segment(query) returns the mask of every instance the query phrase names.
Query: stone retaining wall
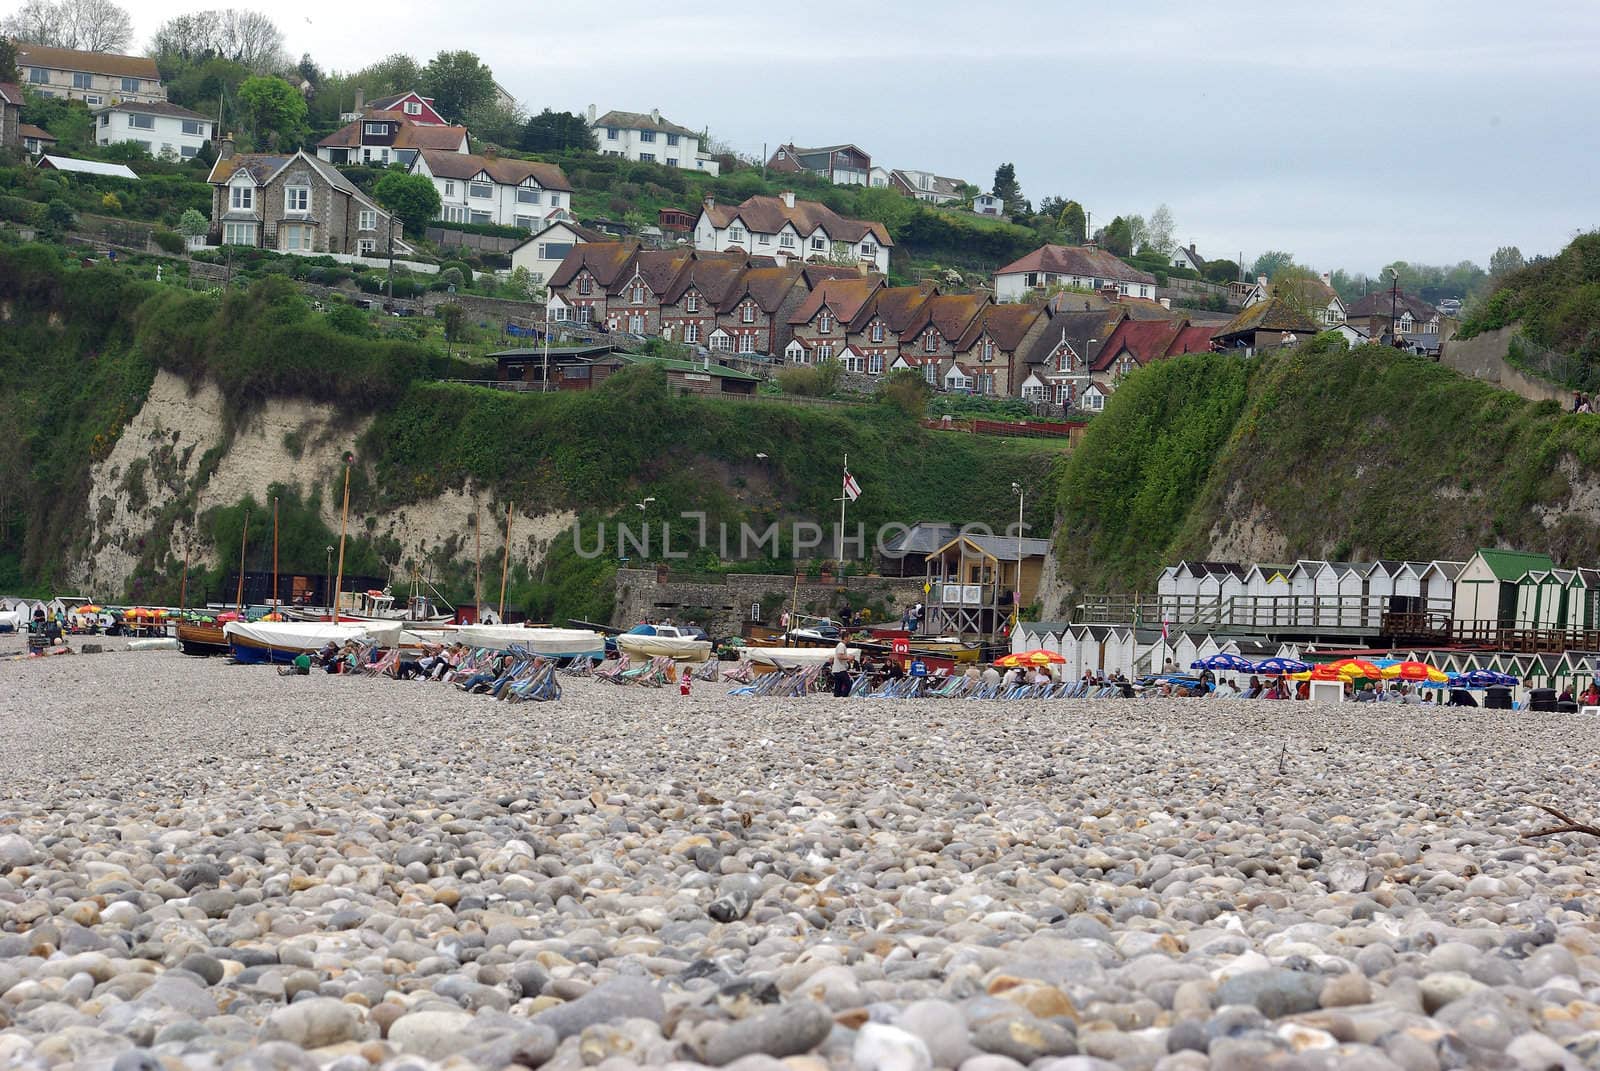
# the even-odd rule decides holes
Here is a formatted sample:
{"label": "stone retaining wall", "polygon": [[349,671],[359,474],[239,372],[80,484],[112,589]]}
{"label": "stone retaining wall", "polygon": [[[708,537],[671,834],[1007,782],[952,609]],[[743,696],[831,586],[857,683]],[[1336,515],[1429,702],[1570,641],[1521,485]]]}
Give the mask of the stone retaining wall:
{"label": "stone retaining wall", "polygon": [[1442,344],[1440,362],[1461,373],[1487,382],[1535,401],[1552,400],[1565,405],[1572,393],[1564,387],[1534,377],[1510,365],[1506,360],[1510,342],[1520,328],[1515,324],[1504,328],[1487,332],[1470,339],[1452,339]]}
{"label": "stone retaining wall", "polygon": [[[778,574],[731,574],[721,578],[700,577],[674,581],[667,572],[664,582],[655,569],[619,569],[616,578],[616,599],[611,624],[626,628],[647,619],[667,619],[699,625],[716,637],[738,634],[745,621],[755,620],[775,627],[782,610],[791,603],[795,590],[794,576]],[[875,605],[886,610],[894,621],[902,609],[924,599],[921,577],[852,576],[827,583],[801,576],[797,592],[801,613],[831,615],[847,606],[856,610]]]}

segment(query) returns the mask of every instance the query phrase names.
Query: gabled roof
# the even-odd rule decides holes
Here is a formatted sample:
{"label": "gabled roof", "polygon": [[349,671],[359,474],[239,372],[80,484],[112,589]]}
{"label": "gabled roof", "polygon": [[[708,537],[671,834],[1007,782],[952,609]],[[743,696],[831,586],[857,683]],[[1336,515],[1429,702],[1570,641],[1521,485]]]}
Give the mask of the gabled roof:
{"label": "gabled roof", "polygon": [[955,346],[957,352],[969,351],[986,333],[1000,351],[1011,353],[1018,349],[1028,332],[1045,313],[1043,307],[1026,303],[986,304]]}
{"label": "gabled roof", "polygon": [[1548,555],[1539,553],[1483,548],[1476,553],[1500,581],[1515,582],[1528,572],[1536,570],[1548,570],[1554,568],[1553,559]]}
{"label": "gabled roof", "polygon": [[1351,317],[1390,316],[1392,307],[1396,316],[1409,311],[1413,319],[1426,322],[1439,315],[1438,309],[1416,296],[1400,291],[1391,298],[1390,291],[1378,291],[1364,296],[1351,303],[1346,314]]}
{"label": "gabled roof", "polygon": [[778,310],[785,298],[795,286],[801,284],[803,268],[796,263],[783,266],[757,267],[746,270],[718,307],[719,314],[733,311],[748,295],[763,312],[770,315]]}
{"label": "gabled roof", "polygon": [[544,190],[571,191],[572,187],[561,168],[555,164],[485,156],[432,149],[422,149],[417,156],[426,163],[430,173],[439,178],[469,180],[484,172],[498,184],[516,186],[531,178]]}
{"label": "gabled roof", "polygon": [[782,197],[759,195],[749,198],[737,206],[712,204],[703,206],[703,214],[719,229],[725,229],[736,220],[742,222],[751,232],[759,234],[778,234],[788,222],[805,239],[821,228],[832,240],[857,242],[871,234],[883,247],[893,247],[885,226],[875,221],[848,220],[820,202],[796,200],[791,209]]}
{"label": "gabled roof", "polygon": [[839,322],[847,325],[855,320],[862,307],[883,284],[879,277],[858,275],[852,278],[822,280],[810,293],[787,321],[792,325],[808,323],[826,304]]}
{"label": "gabled roof", "polygon": [[1215,329],[1213,325],[1185,323],[1180,329],[1168,350],[1166,356],[1173,356],[1190,353],[1204,353],[1210,351],[1213,333]]}
{"label": "gabled roof", "polygon": [[413,90],[408,90],[372,100],[367,105],[368,110],[377,111],[390,110],[407,98],[413,96],[431,108],[436,108],[434,98],[423,96],[420,92]]}
{"label": "gabled roof", "polygon": [[708,373],[728,380],[749,381],[758,381],[760,377],[714,362],[708,364],[694,361],[660,358],[621,351],[617,351],[597,360],[595,364],[615,362],[629,365],[644,365],[662,368],[666,370],[691,373]]}
{"label": "gabled roof", "polygon": [[1105,341],[1091,367],[1097,372],[1107,369],[1126,352],[1142,366],[1167,356],[1183,325],[1166,320],[1140,320],[1128,318],[1122,321]]}
{"label": "gabled roof", "polygon": [[208,182],[215,185],[227,183],[239,172],[244,172],[258,185],[264,184],[294,157],[290,155],[261,153],[237,153],[229,157],[216,159],[208,176]]}
{"label": "gabled roof", "polygon": [[550,218],[538,229],[534,231],[525,239],[507,251],[509,255],[537,241],[557,227],[565,228],[577,236],[580,243],[608,242],[613,241],[612,236],[583,226],[570,219]]}
{"label": "gabled roof", "polygon": [[599,127],[614,127],[619,129],[648,130],[699,138],[699,133],[648,113],[638,113],[616,110],[612,110],[599,117],[592,125]]}
{"label": "gabled roof", "polygon": [[928,299],[940,293],[936,287],[930,288],[919,286],[900,286],[879,288],[852,320],[850,330],[855,331],[864,330],[874,318],[881,319],[887,332],[899,335],[920,312]]}
{"label": "gabled roof", "polygon": [[[919,521],[890,539],[882,548],[884,555],[891,557],[908,554],[925,555],[947,544],[961,532],[961,526],[942,522]],[[1038,628],[1036,623],[1022,627]]]}
{"label": "gabled roof", "polygon": [[1105,250],[1084,246],[1069,246],[1048,244],[995,271],[995,276],[1031,272],[1042,272],[1147,284],[1155,284],[1155,276],[1132,267]]}
{"label": "gabled roof", "polygon": [[[930,172],[922,172],[904,169],[895,169],[890,172],[891,182],[897,182],[913,193],[924,192],[952,198],[956,197],[961,186],[965,184],[961,179],[937,175]],[[917,176],[928,173],[931,181],[928,186],[922,186]]]}
{"label": "gabled roof", "polygon": [[363,124],[367,122],[396,122],[399,128],[390,147],[396,149],[424,149],[457,150],[469,133],[463,126],[445,126],[417,123],[401,112],[371,112],[339,129],[318,142],[317,147],[336,148],[355,148],[363,145]]}
{"label": "gabled roof", "polygon": [[1260,331],[1290,332],[1312,336],[1320,330],[1306,314],[1275,295],[1265,301],[1244,308],[1231,320],[1213,333],[1213,338],[1219,340]]}
{"label": "gabled roof", "polygon": [[636,255],[632,273],[625,273],[614,280],[608,290],[612,293],[620,293],[636,274],[658,299],[670,289],[694,257],[694,249],[680,247],[660,250],[643,250]]}
{"label": "gabled roof", "polygon": [[574,279],[586,269],[602,288],[608,288],[621,277],[627,274],[635,255],[639,252],[640,244],[637,239],[630,238],[620,241],[605,241],[581,244],[570,250],[560,266],[553,273],[547,285],[552,288],[563,286]]}
{"label": "gabled roof", "polygon": [[932,325],[942,337],[953,344],[963,337],[969,326],[991,299],[985,294],[938,295],[931,297],[924,303],[901,334],[904,341],[919,335],[927,326]]}
{"label": "gabled roof", "polygon": [[1436,571],[1453,582],[1465,567],[1465,562],[1446,560],[1435,560],[1428,563],[1428,570]]}
{"label": "gabled roof", "polygon": [[960,534],[928,553],[928,557],[936,556],[964,542],[983,555],[1001,561],[1018,561],[1019,545],[1022,558],[1042,557],[1049,554],[1051,547],[1050,540],[1042,538],[1020,538],[989,534],[970,533]]}
{"label": "gabled roof", "polygon": [[55,143],[59,140],[47,131],[34,125],[25,123],[18,123],[19,136],[24,139],[31,138],[43,142]]}
{"label": "gabled roof", "polygon": [[1054,354],[1064,338],[1076,353],[1090,363],[1094,361],[1117,326],[1126,315],[1122,310],[1110,309],[1057,313],[1031,346],[1027,347],[1023,357],[1025,363],[1030,366],[1042,365]]}
{"label": "gabled roof", "polygon": [[791,142],[777,146],[768,164],[769,168],[793,173],[804,170],[823,170],[830,167],[834,153],[851,152],[857,155],[864,161],[870,163],[870,154],[854,144],[846,143],[808,148],[794,146]]}
{"label": "gabled roof", "polygon": [[69,172],[75,172],[122,178],[132,180],[138,180],[139,176],[130,168],[125,165],[57,156],[47,154],[41,156],[35,166]]}
{"label": "gabled roof", "polygon": [[676,304],[692,287],[700,294],[709,310],[714,310],[736,290],[738,282],[747,269],[750,259],[742,254],[699,251],[694,254],[690,263],[661,297],[662,302]]}
{"label": "gabled roof", "polygon": [[23,94],[19,86],[13,83],[5,82],[0,82],[0,101],[19,107],[24,104]]}
{"label": "gabled roof", "polygon": [[92,109],[92,113],[111,112],[119,112],[171,117],[190,120],[210,121],[207,116],[176,105],[165,102],[142,103],[131,101],[120,101],[115,103]]}
{"label": "gabled roof", "polygon": [[161,77],[156,62],[148,57],[113,54],[17,43],[16,48],[16,63],[18,67],[29,66],[123,77],[132,77],[159,82]]}

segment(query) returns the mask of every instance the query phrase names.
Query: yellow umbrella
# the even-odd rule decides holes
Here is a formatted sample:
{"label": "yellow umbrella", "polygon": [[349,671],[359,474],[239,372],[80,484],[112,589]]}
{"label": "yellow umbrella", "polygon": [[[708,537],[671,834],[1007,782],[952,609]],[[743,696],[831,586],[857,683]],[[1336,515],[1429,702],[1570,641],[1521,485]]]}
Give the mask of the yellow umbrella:
{"label": "yellow umbrella", "polygon": [[1030,666],[1041,666],[1055,664],[1064,664],[1066,659],[1059,654],[1042,649],[1037,649],[1029,651],[1009,654],[995,660],[994,665],[1003,667]]}
{"label": "yellow umbrella", "polygon": [[1419,661],[1404,661],[1386,667],[1381,671],[1385,679],[1397,679],[1415,682],[1445,683],[1449,680],[1446,674],[1435,668]]}

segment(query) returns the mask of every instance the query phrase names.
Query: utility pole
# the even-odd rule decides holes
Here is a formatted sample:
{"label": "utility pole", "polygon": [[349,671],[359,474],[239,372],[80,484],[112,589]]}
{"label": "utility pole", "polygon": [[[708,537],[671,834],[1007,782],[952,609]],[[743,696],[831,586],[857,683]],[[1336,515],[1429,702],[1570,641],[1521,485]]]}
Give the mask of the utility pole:
{"label": "utility pole", "polygon": [[387,286],[389,311],[393,311],[393,305],[394,240],[393,233],[395,220],[391,214],[388,224],[388,271]]}
{"label": "utility pole", "polygon": [[1392,280],[1391,289],[1391,320],[1390,327],[1391,345],[1398,348],[1399,342],[1396,331],[1398,280],[1398,271],[1391,267],[1390,271]]}

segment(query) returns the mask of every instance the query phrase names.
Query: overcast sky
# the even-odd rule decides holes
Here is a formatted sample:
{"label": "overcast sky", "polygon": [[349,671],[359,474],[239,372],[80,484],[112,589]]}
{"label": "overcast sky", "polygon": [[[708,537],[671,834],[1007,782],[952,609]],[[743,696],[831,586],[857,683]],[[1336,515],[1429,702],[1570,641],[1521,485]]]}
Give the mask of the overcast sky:
{"label": "overcast sky", "polygon": [[[1600,3],[1519,6],[1498,0],[1293,2],[1090,4],[1058,0],[920,1],[834,0],[715,7],[651,2],[547,0],[524,6],[478,0],[389,0],[377,20],[365,4],[271,7],[293,55],[308,51],[323,68],[350,71],[397,50],[426,59],[440,49],[476,51],[527,108],[651,110],[752,154],[788,140],[800,145],[854,142],[882,166],[933,170],[989,188],[996,165],[1012,160],[1026,197],[1073,196],[1100,222],[1170,204],[1178,238],[1210,259],[1283,248],[1319,271],[1338,267],[1371,273],[1392,260],[1485,265],[1496,245],[1517,244],[1525,255],[1557,251],[1577,231],[1600,225],[1594,202],[1600,80]],[[164,18],[202,5],[181,0],[127,0],[141,47]]]}

